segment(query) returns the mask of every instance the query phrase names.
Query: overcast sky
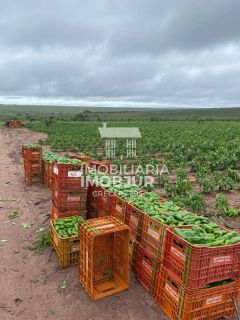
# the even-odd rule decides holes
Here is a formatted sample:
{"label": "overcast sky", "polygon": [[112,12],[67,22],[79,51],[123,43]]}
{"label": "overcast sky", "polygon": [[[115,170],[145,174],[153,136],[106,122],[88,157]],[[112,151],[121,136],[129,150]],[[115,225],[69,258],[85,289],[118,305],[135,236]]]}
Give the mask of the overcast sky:
{"label": "overcast sky", "polygon": [[8,102],[66,104],[104,105],[122,106],[126,105],[193,106],[240,106],[240,0],[232,0],[92,0],[86,1],[76,0],[43,0],[39,1],[29,0],[0,0],[0,103]]}

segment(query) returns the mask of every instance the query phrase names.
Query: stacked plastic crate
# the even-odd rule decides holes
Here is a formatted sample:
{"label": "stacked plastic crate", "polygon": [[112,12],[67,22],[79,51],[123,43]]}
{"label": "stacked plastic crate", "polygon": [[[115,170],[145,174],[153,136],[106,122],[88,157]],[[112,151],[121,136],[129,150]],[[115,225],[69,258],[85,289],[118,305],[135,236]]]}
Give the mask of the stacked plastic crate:
{"label": "stacked plastic crate", "polygon": [[23,124],[21,120],[10,120],[6,122],[6,126],[12,128],[21,128]]}
{"label": "stacked plastic crate", "polygon": [[[155,296],[158,276],[159,272],[160,264],[160,260],[158,254],[159,250],[154,254],[147,245],[143,238],[143,233],[144,223],[145,217],[149,217],[147,215],[134,205],[130,203],[126,205],[126,218],[125,220],[130,229],[130,239],[133,245],[132,264],[132,270],[134,271],[136,278],[140,283],[148,292],[150,295]],[[157,231],[155,236],[159,237],[161,235],[157,235]]]}
{"label": "stacked plastic crate", "polygon": [[132,208],[131,204],[127,202],[127,201],[116,194],[111,194],[110,199],[110,215],[116,218],[122,222],[128,225],[130,230],[129,245],[129,268],[130,270],[134,270],[135,266],[137,249],[139,244],[139,237],[135,229],[135,224],[131,222],[133,221],[129,216],[129,208]]}
{"label": "stacked plastic crate", "polygon": [[52,182],[52,218],[58,218],[76,215],[86,217],[87,192],[86,181],[86,164],[79,160],[79,162],[69,163],[60,163],[57,161],[53,161],[51,168]]}
{"label": "stacked plastic crate", "polygon": [[[127,222],[132,230],[132,235],[136,234],[137,244],[135,256],[135,267],[134,269],[136,278],[153,297],[155,297],[159,274],[161,262],[163,257],[162,253],[163,253],[165,235],[167,227],[167,225],[165,225],[161,222],[151,217],[144,212],[137,208],[133,205],[128,206],[127,215],[128,219]],[[159,200],[160,203],[165,203],[166,199],[160,197]]]}
{"label": "stacked plastic crate", "polygon": [[240,243],[215,247],[200,246],[194,245],[175,234],[172,228],[168,228],[166,233],[164,254],[160,271],[156,295],[156,301],[169,318],[173,320],[177,319],[181,320],[204,319],[217,319],[231,317],[236,313],[234,302],[239,297],[240,283]]}
{"label": "stacked plastic crate", "polygon": [[[88,199],[87,203],[88,203],[87,207],[88,209],[87,216],[90,220],[90,218],[94,218],[108,216],[110,215],[110,208],[112,193],[110,192],[105,188],[101,185],[101,177],[99,181],[95,181],[95,184],[90,177],[88,187]],[[91,170],[101,174],[103,171],[105,177],[108,177],[108,172],[109,174],[111,164],[110,162],[100,161],[93,161],[93,160],[88,163],[88,170],[92,171]],[[105,181],[108,182],[108,180]]]}
{"label": "stacked plastic crate", "polygon": [[110,211],[111,193],[103,187],[95,184],[92,184],[90,180],[90,184],[88,188],[88,207],[87,211],[88,215],[87,215],[89,219],[94,218],[108,216],[110,215]]}
{"label": "stacked plastic crate", "polygon": [[51,161],[44,159],[43,160],[43,180],[44,184],[47,188],[51,189],[51,186],[52,182],[51,184],[52,179],[51,174]]}
{"label": "stacked plastic crate", "polygon": [[38,145],[32,144],[22,145],[22,154],[24,166],[24,177],[26,184],[30,185],[33,183],[38,182],[42,182],[42,148]]}
{"label": "stacked plastic crate", "polygon": [[44,150],[46,151],[43,151],[43,160],[42,164],[43,170],[43,181],[45,186],[51,189],[52,185],[52,164],[54,160],[56,160],[61,157],[60,155],[48,150]]}

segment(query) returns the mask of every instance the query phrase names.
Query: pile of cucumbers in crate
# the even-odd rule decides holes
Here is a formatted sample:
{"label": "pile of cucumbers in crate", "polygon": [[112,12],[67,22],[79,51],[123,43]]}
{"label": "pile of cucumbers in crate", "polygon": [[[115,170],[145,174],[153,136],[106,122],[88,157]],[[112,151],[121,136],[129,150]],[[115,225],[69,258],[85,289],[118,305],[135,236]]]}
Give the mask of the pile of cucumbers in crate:
{"label": "pile of cucumbers in crate", "polygon": [[77,159],[73,159],[66,157],[60,155],[51,151],[44,151],[43,154],[43,158],[44,160],[49,162],[56,161],[60,164],[81,164],[82,162],[81,160]]}
{"label": "pile of cucumbers in crate", "polygon": [[174,233],[180,237],[197,246],[207,246],[211,247],[220,246],[225,246],[234,244],[240,242],[240,236],[234,231],[230,232],[224,229],[220,229],[218,225],[214,223],[210,223],[202,226],[193,226],[192,228],[182,229],[175,228]]}
{"label": "pile of cucumbers in crate", "polygon": [[71,217],[66,217],[63,219],[57,219],[53,221],[53,225],[56,231],[60,237],[65,239],[69,237],[71,237],[78,236],[79,232],[79,226],[84,220],[85,219],[81,216],[69,216]]}
{"label": "pile of cucumbers in crate", "polygon": [[240,236],[234,231],[225,230],[221,228],[220,229],[218,224],[209,221],[207,217],[195,215],[183,209],[176,205],[171,201],[165,201],[161,202],[159,196],[156,192],[142,192],[142,189],[126,182],[116,182],[111,176],[105,176],[103,173],[94,171],[89,172],[90,179],[110,192],[115,193],[123,199],[133,204],[147,215],[168,226],[183,226],[190,225],[194,227],[185,229],[174,228],[174,233],[192,244],[202,246],[208,246],[210,247],[228,245],[234,244],[240,242]]}

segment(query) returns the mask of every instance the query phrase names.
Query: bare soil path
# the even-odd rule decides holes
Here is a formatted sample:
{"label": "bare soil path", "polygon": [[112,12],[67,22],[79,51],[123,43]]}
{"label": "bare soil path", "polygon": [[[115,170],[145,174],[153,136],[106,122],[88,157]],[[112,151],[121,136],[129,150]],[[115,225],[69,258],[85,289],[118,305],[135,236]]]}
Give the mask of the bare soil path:
{"label": "bare soil path", "polygon": [[[21,156],[21,144],[26,143],[34,143],[45,136],[41,133],[30,132],[26,129],[9,129],[1,128],[0,134],[0,240],[9,240],[5,242],[0,242],[0,320],[99,320],[141,320],[162,320],[167,319],[153,300],[141,286],[132,278],[130,290],[94,303],[91,301],[78,281],[78,266],[65,269],[59,267],[55,254],[50,248],[45,251],[43,255],[37,255],[29,250],[28,246],[36,236],[35,232],[38,227],[48,227],[48,216],[51,210],[51,192],[42,185],[25,186],[23,179],[23,172]],[[19,211],[23,214],[17,218],[9,220],[8,215],[11,211]],[[26,229],[20,226],[22,222],[33,223],[32,227]],[[65,279],[67,285],[66,289],[61,288]]]}

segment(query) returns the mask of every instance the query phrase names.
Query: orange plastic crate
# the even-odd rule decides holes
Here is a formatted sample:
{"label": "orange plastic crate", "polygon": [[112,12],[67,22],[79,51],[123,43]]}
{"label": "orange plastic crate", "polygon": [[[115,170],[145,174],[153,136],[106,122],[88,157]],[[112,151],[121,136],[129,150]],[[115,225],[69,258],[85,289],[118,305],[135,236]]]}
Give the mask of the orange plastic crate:
{"label": "orange plastic crate", "polygon": [[98,218],[102,217],[106,217],[110,216],[109,212],[104,211],[106,210],[97,209],[97,216]]}
{"label": "orange plastic crate", "polygon": [[86,165],[85,163],[77,164],[60,164],[55,161],[52,162],[51,171],[52,179],[57,182],[60,187],[67,188],[77,188],[86,187]]}
{"label": "orange plastic crate", "polygon": [[45,173],[45,161],[43,158],[41,161],[42,171],[43,176]]}
{"label": "orange plastic crate", "polygon": [[107,190],[104,188],[100,186],[92,185],[94,186],[89,186],[88,191],[88,204],[92,207],[96,207],[94,208],[99,209],[106,212],[106,216],[108,214],[109,216],[110,208],[110,203],[112,194]]}
{"label": "orange plastic crate", "polygon": [[126,212],[126,216],[125,223],[129,226],[130,230],[130,238],[135,241],[140,241],[141,237],[142,230],[142,226],[144,213],[139,209],[132,204],[130,203],[127,204]]}
{"label": "orange plastic crate", "polygon": [[[141,239],[141,245],[146,249],[156,258],[160,260],[164,259],[163,258],[163,255],[165,240],[166,231],[169,226],[151,217],[144,213],[143,218],[142,230]],[[165,214],[167,213],[162,213]]]}
{"label": "orange plastic crate", "polygon": [[107,212],[103,210],[97,208],[90,205],[87,208],[87,218],[90,219],[102,217],[106,217],[109,216],[109,212]]}
{"label": "orange plastic crate", "polygon": [[157,283],[159,272],[160,265],[160,261],[158,260],[140,245],[139,244],[137,251],[136,258],[135,271],[135,275],[137,279],[141,284],[148,292],[148,293],[154,297],[156,292]]}
{"label": "orange plastic crate", "polygon": [[42,147],[38,147],[32,148],[24,146],[22,146],[22,157],[29,161],[37,161],[37,160],[41,161],[42,159]]}
{"label": "orange plastic crate", "polygon": [[43,177],[44,185],[50,189],[51,189],[52,180],[51,176],[50,176],[46,174],[44,174]]}
{"label": "orange plastic crate", "polygon": [[77,211],[77,210],[81,211],[86,210],[87,200],[87,188],[73,189],[67,189],[59,187],[57,183],[53,183],[52,188],[52,200],[55,206],[60,212],[69,211]]}
{"label": "orange plastic crate", "polygon": [[116,194],[112,194],[110,197],[110,215],[115,217],[117,218],[121,221],[125,223],[126,221],[126,214],[127,206],[128,202],[125,200],[121,198],[117,195]]}
{"label": "orange plastic crate", "polygon": [[141,245],[147,250],[156,258],[160,260],[162,259],[162,255],[166,230],[168,226],[164,224],[145,214],[143,216],[142,234],[141,239]]}
{"label": "orange plastic crate", "polygon": [[27,185],[30,185],[38,183],[42,183],[43,181],[43,179],[42,174],[38,174],[27,171],[25,171],[24,174],[24,180]]}
{"label": "orange plastic crate", "polygon": [[104,188],[100,186],[97,186],[95,190],[96,196],[95,194],[96,200],[96,207],[101,210],[105,211],[107,213],[111,212],[110,211],[110,201],[111,193],[107,190]]}
{"label": "orange plastic crate", "polygon": [[94,207],[88,204],[87,205],[87,219],[91,219],[99,217],[98,216],[98,209],[97,209]]}
{"label": "orange plastic crate", "polygon": [[[99,206],[99,200],[98,195],[99,197],[99,190],[101,195],[104,192],[102,188],[98,186],[90,184],[87,190],[87,215],[88,219],[96,218],[100,216],[108,216],[109,214],[109,210],[105,211],[104,209],[100,209]],[[101,206],[101,208],[103,207],[105,206]]]}
{"label": "orange plastic crate", "polygon": [[24,168],[25,172],[31,173],[34,174],[41,174],[42,172],[42,168],[41,161],[27,161],[25,158],[24,161]]}
{"label": "orange plastic crate", "polygon": [[[59,260],[59,264],[63,267],[67,267],[71,265],[79,264],[80,254],[79,255],[80,249],[80,243],[79,236],[75,236],[67,238],[62,238],[56,231],[54,227],[53,222],[55,220],[50,220],[50,229],[52,245],[53,246],[55,250]],[[63,219],[65,218],[60,218]]]}
{"label": "orange plastic crate", "polygon": [[22,121],[18,120],[10,120],[8,121],[7,122],[7,126],[13,128],[18,128],[22,127],[23,124]]}
{"label": "orange plastic crate", "polygon": [[135,270],[135,266],[136,262],[137,251],[139,244],[138,242],[131,240],[129,240],[129,270],[135,271],[133,270]]}
{"label": "orange plastic crate", "polygon": [[87,198],[87,202],[88,206],[89,206],[93,208],[97,208],[97,188],[95,184],[93,185],[90,184],[88,187]]}
{"label": "orange plastic crate", "polygon": [[64,211],[62,212],[58,210],[55,206],[53,202],[52,203],[52,210],[51,217],[52,219],[56,219],[65,217],[74,216],[74,215],[78,216],[82,216],[86,219],[87,211],[85,210],[80,211],[78,210],[73,211],[75,210]]}
{"label": "orange plastic crate", "polygon": [[92,300],[97,300],[120,292],[127,289],[129,286],[129,250],[128,246],[129,242],[129,231],[128,227],[115,218],[111,217],[106,218],[99,218],[86,221],[80,226],[80,281]]}
{"label": "orange plastic crate", "polygon": [[51,176],[51,172],[52,162],[44,160],[43,159],[43,163],[44,173],[48,175],[49,176]]}
{"label": "orange plastic crate", "polygon": [[190,290],[178,283],[176,279],[163,267],[161,267],[159,277],[156,295],[156,302],[161,308],[170,320],[214,320],[233,317],[235,313],[235,307],[232,298],[237,300],[239,296],[240,284],[240,279],[227,284],[210,288]]}
{"label": "orange plastic crate", "polygon": [[47,161],[43,159],[42,162],[42,169],[44,185],[49,188],[51,189],[52,178],[51,175],[51,162]]}
{"label": "orange plastic crate", "polygon": [[[166,232],[164,256],[163,263],[164,267],[176,277],[180,283],[185,285],[192,289],[196,289],[201,288],[210,283],[229,279],[240,279],[240,242],[232,245],[213,247],[199,246],[195,246],[178,236],[173,231],[174,227],[169,227]],[[177,228],[191,228],[191,226],[183,226]]]}

